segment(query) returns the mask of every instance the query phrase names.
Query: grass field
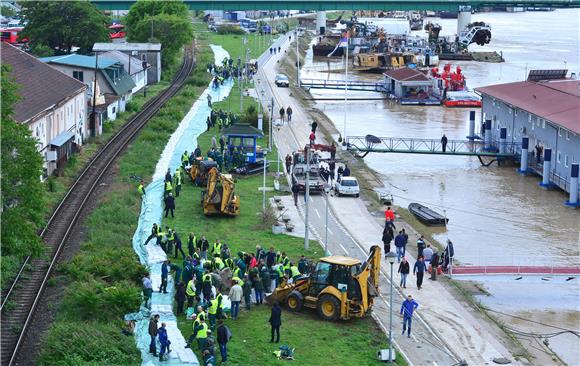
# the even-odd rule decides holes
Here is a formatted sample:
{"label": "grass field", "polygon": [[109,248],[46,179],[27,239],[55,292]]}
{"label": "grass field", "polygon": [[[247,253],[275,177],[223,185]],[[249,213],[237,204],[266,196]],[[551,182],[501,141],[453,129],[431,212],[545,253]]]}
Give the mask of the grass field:
{"label": "grass field", "polygon": [[[232,218],[204,216],[201,204],[201,192],[203,188],[195,187],[187,177],[180,194],[176,201],[175,219],[168,218],[163,220],[163,224],[174,228],[181,236],[185,247],[188,233],[192,231],[198,236],[205,234],[211,244],[218,238],[229,245],[234,256],[238,251],[254,252],[257,244],[267,249],[272,245],[276,250],[285,251],[292,260],[297,260],[302,253],[310,259],[315,260],[324,254],[317,242],[312,240],[308,251],[303,250],[303,239],[284,235],[274,235],[269,228],[261,227],[262,192],[258,190],[262,183],[262,175],[255,176],[238,178],[236,184],[236,193],[240,198],[241,213],[238,217]],[[286,344],[296,348],[294,365],[374,365],[379,364],[376,358],[376,351],[387,347],[386,336],[371,318],[360,319],[343,322],[326,322],[319,319],[315,311],[308,310],[299,314],[284,311],[282,317],[281,344]],[[247,312],[243,310],[238,321],[226,320],[226,324],[232,329],[233,337],[228,346],[230,355],[227,365],[274,365],[279,362],[272,353],[278,346],[269,343],[270,329],[268,321],[270,313],[270,305],[252,306],[252,311]],[[219,134],[216,129],[202,134],[197,141],[205,152],[210,145],[211,136]],[[178,320],[178,324],[186,340],[192,332],[192,323],[181,316]],[[277,164],[272,164],[268,171],[267,186],[272,187]],[[230,97],[239,110],[239,96],[234,89]],[[263,147],[268,143],[265,139],[258,141]],[[405,364],[401,359],[397,359],[398,364]],[[227,98],[221,105],[230,103]],[[255,100],[247,101],[254,104]],[[272,157],[277,153],[273,150]],[[268,196],[274,194],[268,191]],[[176,264],[181,265],[180,259]]]}

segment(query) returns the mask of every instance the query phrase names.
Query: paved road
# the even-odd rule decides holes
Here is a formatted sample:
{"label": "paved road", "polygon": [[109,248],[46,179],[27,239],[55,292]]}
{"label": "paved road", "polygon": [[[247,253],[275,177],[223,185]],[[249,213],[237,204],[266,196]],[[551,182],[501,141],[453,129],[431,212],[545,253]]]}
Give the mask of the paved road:
{"label": "paved road", "polygon": [[[275,76],[277,62],[281,56],[276,55],[267,59],[261,67],[257,77],[261,81],[256,83],[259,96],[264,89],[264,108],[274,98],[274,111],[278,111],[283,106],[291,105],[294,112],[290,129],[287,125],[277,129],[274,135],[281,157],[294,151],[306,143],[310,122],[300,106],[296,105],[290,94],[290,89],[278,88],[274,85],[273,80]],[[461,359],[451,351],[451,347],[444,343],[418,314],[413,323],[413,332],[411,338],[401,337],[402,319],[397,315],[393,316],[393,335],[395,339],[395,344],[411,365],[455,365]],[[366,259],[368,252],[360,244],[356,242],[335,216],[329,208],[328,225],[328,250],[334,255],[348,255],[362,260]],[[326,222],[326,201],[324,195],[310,195],[310,203],[309,218],[311,235],[324,246]],[[390,282],[383,264],[380,291],[382,295],[376,301],[372,314],[388,335],[389,317],[389,290]],[[393,300],[394,314],[398,314],[403,299],[403,295],[396,288]],[[284,49],[289,47],[287,37],[279,40],[276,46],[280,45]],[[304,217],[305,208],[304,199],[300,199],[299,213]],[[331,195],[330,199],[340,199]],[[341,199],[356,199],[347,197]],[[379,237],[376,243],[380,243]]]}

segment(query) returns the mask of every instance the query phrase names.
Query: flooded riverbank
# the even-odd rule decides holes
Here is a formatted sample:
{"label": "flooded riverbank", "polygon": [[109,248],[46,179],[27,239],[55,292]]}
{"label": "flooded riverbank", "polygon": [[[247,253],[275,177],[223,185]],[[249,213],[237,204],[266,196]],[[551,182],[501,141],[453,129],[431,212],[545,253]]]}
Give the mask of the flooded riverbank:
{"label": "flooded riverbank", "polygon": [[[447,234],[438,234],[434,238],[443,242],[448,235],[454,242],[458,258],[463,261],[485,264],[514,264],[514,258],[525,253],[538,253],[547,251],[540,260],[547,264],[580,265],[579,249],[580,213],[563,206],[567,196],[559,191],[546,191],[537,186],[540,177],[517,175],[513,167],[482,166],[477,158],[453,156],[398,154],[376,154],[368,154],[365,160],[370,167],[382,175],[386,187],[395,197],[396,205],[405,206],[411,202],[421,202],[440,211],[445,210],[450,220]],[[563,10],[546,13],[492,13],[474,14],[471,20],[484,20],[492,25],[493,34],[490,46],[474,48],[503,51],[506,62],[499,64],[471,62],[453,63],[461,65],[471,87],[524,79],[526,69],[551,68],[564,68],[563,60],[567,60],[567,67],[578,70],[578,22],[580,14],[578,10]],[[467,134],[468,110],[439,107],[400,106],[392,101],[351,101],[346,104],[347,123],[346,134],[425,138],[439,139],[444,132],[449,139],[464,139]],[[339,131],[343,132],[344,101],[318,101],[316,106],[327,114]],[[344,91],[310,90],[315,98],[339,98],[344,95]],[[303,77],[341,79],[343,75],[304,71]],[[454,20],[436,19],[443,25],[444,33],[456,30]],[[305,69],[326,64],[329,60],[308,59]],[[353,97],[376,96],[380,94],[363,92],[348,92]],[[381,76],[356,74],[352,78],[378,80]]]}

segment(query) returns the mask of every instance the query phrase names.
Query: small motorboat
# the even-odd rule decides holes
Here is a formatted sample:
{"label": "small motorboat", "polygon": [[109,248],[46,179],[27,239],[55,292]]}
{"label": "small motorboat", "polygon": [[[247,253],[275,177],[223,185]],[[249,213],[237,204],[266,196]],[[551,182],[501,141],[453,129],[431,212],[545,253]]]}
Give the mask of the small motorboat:
{"label": "small motorboat", "polygon": [[440,226],[445,225],[449,221],[444,216],[434,211],[429,208],[418,203],[411,203],[408,207],[409,211],[420,221],[424,224],[428,226]]}

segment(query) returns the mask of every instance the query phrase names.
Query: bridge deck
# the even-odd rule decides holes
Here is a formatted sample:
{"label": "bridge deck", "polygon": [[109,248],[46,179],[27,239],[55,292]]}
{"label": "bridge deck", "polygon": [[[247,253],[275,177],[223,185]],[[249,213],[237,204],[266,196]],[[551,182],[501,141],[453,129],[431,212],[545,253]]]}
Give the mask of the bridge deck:
{"label": "bridge deck", "polygon": [[541,266],[454,266],[452,270],[452,275],[530,275],[568,275],[573,276],[580,275],[580,267],[563,267]]}
{"label": "bridge deck", "polygon": [[480,141],[458,140],[448,140],[445,153],[440,139],[399,138],[395,137],[353,136],[347,136],[347,147],[351,151],[364,153],[365,155],[371,152],[384,153],[436,154],[445,155],[473,156],[503,158],[513,158],[517,156],[520,151],[520,144],[505,142],[501,150],[499,141],[487,143]]}
{"label": "bridge deck", "polygon": [[[482,7],[496,6],[515,7],[540,7],[573,8],[580,7],[580,3],[575,0],[408,0],[404,1],[396,0],[318,0],[292,0],[288,1],[276,0],[184,0],[185,4],[192,10],[285,10],[289,9],[313,11],[334,10],[380,10],[437,10],[458,11],[460,6],[471,6],[476,9]],[[91,0],[99,9],[110,10],[128,10],[136,0]]]}

